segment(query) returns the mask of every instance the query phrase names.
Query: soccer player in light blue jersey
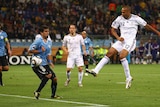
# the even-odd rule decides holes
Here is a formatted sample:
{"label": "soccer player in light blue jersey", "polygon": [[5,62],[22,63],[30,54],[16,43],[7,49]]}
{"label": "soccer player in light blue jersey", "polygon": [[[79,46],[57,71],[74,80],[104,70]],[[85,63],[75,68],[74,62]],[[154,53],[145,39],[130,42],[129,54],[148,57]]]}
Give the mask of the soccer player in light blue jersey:
{"label": "soccer player in light blue jersey", "polygon": [[[83,53],[83,49],[82,51],[83,57],[85,68],[86,69],[90,68],[89,67],[89,57],[91,56],[93,59],[94,54],[92,41],[91,40],[87,35],[86,31],[83,31],[81,34],[84,40],[85,48],[86,46],[86,51],[87,55],[84,55]],[[85,76],[88,76],[88,74],[89,73],[85,72]]]}
{"label": "soccer player in light blue jersey", "polygon": [[35,98],[38,99],[39,99],[40,93],[43,88],[49,79],[51,79],[51,98],[62,98],[59,96],[55,95],[57,87],[57,79],[55,74],[51,68],[50,69],[50,65],[53,69],[54,67],[54,66],[51,60],[51,53],[52,41],[47,39],[49,34],[49,27],[45,25],[42,25],[40,29],[40,33],[41,37],[37,39],[31,44],[29,48],[29,52],[33,54],[33,56],[37,56],[41,58],[42,59],[42,63],[38,66],[34,66],[32,63],[31,66],[33,70],[36,74],[41,80],[41,82],[38,88],[34,93]]}
{"label": "soccer player in light blue jersey", "polygon": [[7,39],[8,36],[6,32],[2,30],[3,25],[4,24],[0,23],[0,86],[4,86],[2,79],[2,71],[8,71],[9,69],[8,59],[7,52],[9,56],[11,56],[11,52],[12,53],[10,48],[10,44],[8,38]]}

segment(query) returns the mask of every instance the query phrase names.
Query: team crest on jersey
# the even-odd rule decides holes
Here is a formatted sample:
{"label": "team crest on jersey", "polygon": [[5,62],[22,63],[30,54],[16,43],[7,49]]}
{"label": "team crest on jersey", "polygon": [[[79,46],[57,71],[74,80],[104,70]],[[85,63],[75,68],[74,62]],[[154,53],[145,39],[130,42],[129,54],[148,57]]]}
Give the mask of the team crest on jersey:
{"label": "team crest on jersey", "polygon": [[48,45],[49,48],[51,48],[51,45]]}

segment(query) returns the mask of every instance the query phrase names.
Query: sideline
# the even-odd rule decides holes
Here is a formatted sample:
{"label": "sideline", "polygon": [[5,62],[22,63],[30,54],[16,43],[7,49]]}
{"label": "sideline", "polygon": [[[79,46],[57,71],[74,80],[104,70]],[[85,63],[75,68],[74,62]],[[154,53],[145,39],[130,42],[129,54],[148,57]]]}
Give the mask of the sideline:
{"label": "sideline", "polygon": [[[42,98],[38,99],[41,100],[46,101],[57,102],[68,103],[72,104],[85,105],[87,106],[80,106],[81,107],[109,107],[109,105],[93,104],[94,103],[77,102],[64,100],[59,99],[61,100],[52,99]],[[33,97],[24,96],[16,95],[2,94],[1,94],[0,95],[0,96],[13,97],[19,98],[30,99],[34,99],[37,100]],[[78,107],[79,107],[79,106],[78,106]]]}

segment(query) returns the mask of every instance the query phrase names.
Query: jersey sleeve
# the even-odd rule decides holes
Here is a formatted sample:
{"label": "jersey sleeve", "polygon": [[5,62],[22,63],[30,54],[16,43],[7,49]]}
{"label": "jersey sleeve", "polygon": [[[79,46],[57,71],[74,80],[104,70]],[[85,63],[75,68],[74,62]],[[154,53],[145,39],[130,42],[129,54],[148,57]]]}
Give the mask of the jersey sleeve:
{"label": "jersey sleeve", "polygon": [[4,40],[5,42],[9,42],[7,33],[6,32],[2,32],[4,33]]}
{"label": "jersey sleeve", "polygon": [[40,39],[37,39],[30,45],[29,50],[38,50],[39,47],[40,49],[40,43],[41,43]]}
{"label": "jersey sleeve", "polygon": [[62,41],[62,46],[67,46],[67,36],[64,36],[63,43]]}
{"label": "jersey sleeve", "polygon": [[49,52],[48,56],[49,55],[53,54],[52,53],[52,41],[50,41],[50,47],[51,45]]}
{"label": "jersey sleeve", "polygon": [[38,34],[35,36],[35,40],[39,39],[40,37],[41,39],[41,35],[39,34]]}
{"label": "jersey sleeve", "polygon": [[121,19],[120,16],[118,17],[112,22],[111,27],[115,28],[116,30],[120,25],[120,21],[119,20]]}
{"label": "jersey sleeve", "polygon": [[146,27],[147,22],[143,19],[141,17],[137,16],[137,22],[139,25],[144,27],[145,25]]}

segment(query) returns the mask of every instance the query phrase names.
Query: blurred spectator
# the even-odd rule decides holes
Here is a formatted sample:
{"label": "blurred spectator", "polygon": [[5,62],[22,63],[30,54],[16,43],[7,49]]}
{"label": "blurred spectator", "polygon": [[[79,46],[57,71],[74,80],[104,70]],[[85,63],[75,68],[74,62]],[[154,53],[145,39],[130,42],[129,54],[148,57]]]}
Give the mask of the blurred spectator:
{"label": "blurred spectator", "polygon": [[145,43],[145,48],[146,58],[147,64],[151,64],[152,62],[152,57],[151,50],[152,40],[150,38],[146,44]]}
{"label": "blurred spectator", "polygon": [[158,56],[159,58],[158,54],[159,50],[159,46],[156,40],[154,40],[151,46],[152,62],[154,63],[158,63]]}
{"label": "blurred spectator", "polygon": [[140,43],[140,46],[138,48],[138,57],[141,65],[143,63],[144,59],[145,52],[145,48],[143,43]]}
{"label": "blurred spectator", "polygon": [[110,2],[109,5],[109,10],[111,13],[111,15],[114,15],[116,10],[116,4],[114,2]]}
{"label": "blurred spectator", "polygon": [[0,20],[4,22],[7,33],[8,31],[9,38],[32,39],[34,36],[33,32],[36,32],[33,30],[39,26],[44,23],[48,25],[52,31],[51,31],[53,39],[55,39],[55,32],[59,32],[59,35],[60,33],[63,40],[63,35],[67,34],[68,32],[68,26],[71,22],[77,25],[77,29],[79,33],[80,32],[84,30],[86,30],[88,34],[97,35],[108,35],[110,34],[109,30],[112,20],[121,13],[122,4],[123,5],[128,4],[132,6],[133,8],[133,13],[140,15],[145,19],[148,21],[155,21],[152,25],[160,29],[160,5],[156,2],[152,2],[152,0],[97,0],[86,0],[82,1],[76,0],[16,0],[12,1],[8,0],[2,0],[0,4]]}

